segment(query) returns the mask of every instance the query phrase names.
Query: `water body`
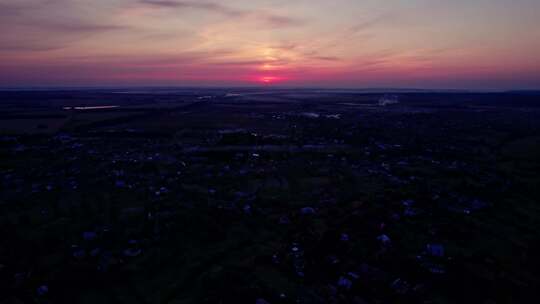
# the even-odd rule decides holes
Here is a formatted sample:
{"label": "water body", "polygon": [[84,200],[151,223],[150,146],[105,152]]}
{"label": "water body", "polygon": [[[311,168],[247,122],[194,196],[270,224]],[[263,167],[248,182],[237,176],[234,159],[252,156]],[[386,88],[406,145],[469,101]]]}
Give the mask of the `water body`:
{"label": "water body", "polygon": [[64,110],[91,110],[110,109],[117,108],[120,106],[114,105],[109,105],[105,106],[83,106],[67,107],[63,107]]}

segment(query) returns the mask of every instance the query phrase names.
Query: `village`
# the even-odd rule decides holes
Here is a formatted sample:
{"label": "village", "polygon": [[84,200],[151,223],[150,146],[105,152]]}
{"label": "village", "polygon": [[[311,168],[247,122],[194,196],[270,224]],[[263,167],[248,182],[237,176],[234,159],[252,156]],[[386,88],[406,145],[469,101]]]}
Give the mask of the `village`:
{"label": "village", "polygon": [[[189,101],[175,106],[171,96],[141,96],[145,103],[150,99],[168,100],[156,110],[137,110],[132,119],[107,118],[128,106],[118,101],[119,106],[76,109],[55,99],[53,109],[70,120],[58,129],[37,128],[35,134],[7,132],[0,137],[1,173],[0,224],[0,303],[473,303],[499,303],[527,297],[540,280],[533,272],[539,248],[538,211],[538,183],[540,123],[539,108],[527,112],[499,105],[465,104],[470,96],[438,95],[305,94],[300,97],[281,92],[263,96],[211,92],[181,98]],[[108,120],[76,123],[84,115],[74,111],[97,111]]]}

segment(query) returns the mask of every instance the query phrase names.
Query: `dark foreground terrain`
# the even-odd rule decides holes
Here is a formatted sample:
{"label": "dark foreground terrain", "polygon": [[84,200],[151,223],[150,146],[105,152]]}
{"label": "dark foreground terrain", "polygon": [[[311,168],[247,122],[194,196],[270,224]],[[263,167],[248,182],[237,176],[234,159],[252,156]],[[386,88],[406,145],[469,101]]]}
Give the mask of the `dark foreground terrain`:
{"label": "dark foreground terrain", "polygon": [[529,93],[471,94],[459,93],[402,93],[395,96],[347,91],[257,90],[113,90],[0,92],[0,303],[356,303],[530,303],[540,286],[540,95]]}

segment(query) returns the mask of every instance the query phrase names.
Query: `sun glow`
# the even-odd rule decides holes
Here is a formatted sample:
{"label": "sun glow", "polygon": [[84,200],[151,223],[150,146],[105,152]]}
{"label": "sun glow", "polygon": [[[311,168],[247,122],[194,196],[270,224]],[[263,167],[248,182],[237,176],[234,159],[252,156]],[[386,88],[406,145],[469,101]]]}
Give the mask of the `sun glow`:
{"label": "sun glow", "polygon": [[273,65],[267,63],[263,64],[260,68],[262,70],[273,70],[275,67]]}
{"label": "sun glow", "polygon": [[271,84],[280,81],[281,79],[277,77],[273,76],[262,76],[258,78],[259,82],[266,84]]}

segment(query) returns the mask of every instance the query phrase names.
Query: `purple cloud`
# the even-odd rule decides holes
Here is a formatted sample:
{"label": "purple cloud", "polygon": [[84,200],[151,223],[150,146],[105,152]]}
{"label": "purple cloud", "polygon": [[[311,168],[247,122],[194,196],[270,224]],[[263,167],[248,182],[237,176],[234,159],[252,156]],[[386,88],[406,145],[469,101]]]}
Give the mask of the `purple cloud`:
{"label": "purple cloud", "polygon": [[277,28],[290,27],[299,26],[305,24],[304,20],[286,16],[274,14],[269,12],[258,10],[241,10],[213,2],[201,1],[184,1],[162,0],[140,0],[141,4],[154,7],[172,9],[189,9],[200,10],[223,15],[228,17],[247,18],[261,23],[264,27]]}

